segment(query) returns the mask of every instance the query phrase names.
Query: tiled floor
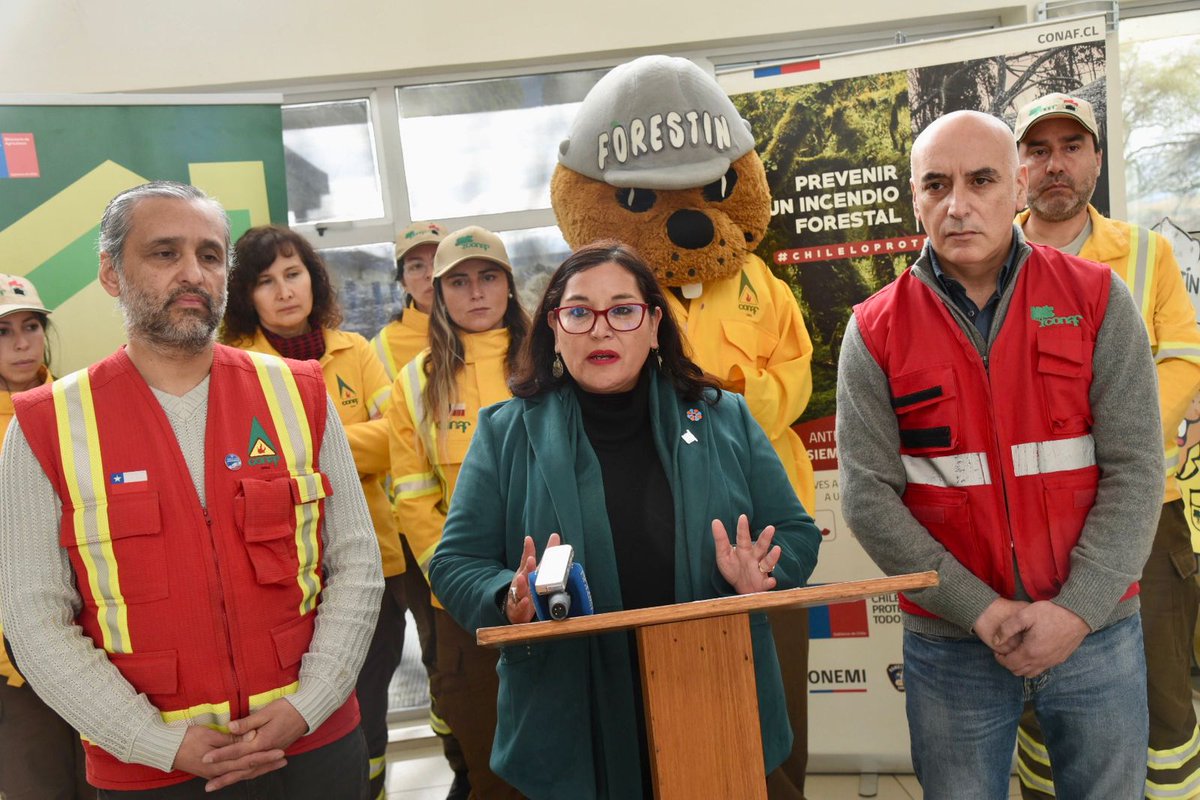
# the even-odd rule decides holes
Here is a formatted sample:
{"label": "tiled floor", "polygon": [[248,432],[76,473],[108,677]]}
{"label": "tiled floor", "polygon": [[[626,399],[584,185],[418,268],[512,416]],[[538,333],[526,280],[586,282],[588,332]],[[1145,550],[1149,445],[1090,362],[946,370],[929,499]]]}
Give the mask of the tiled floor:
{"label": "tiled floor", "polygon": [[[387,800],[444,800],[452,775],[436,742],[421,741],[416,743],[394,744],[389,748],[389,761],[387,787]],[[807,800],[858,800],[860,780],[858,775],[809,775],[806,784]],[[919,800],[924,796],[913,775],[880,775],[875,800]],[[1010,785],[1010,798],[1020,798],[1015,777]]]}

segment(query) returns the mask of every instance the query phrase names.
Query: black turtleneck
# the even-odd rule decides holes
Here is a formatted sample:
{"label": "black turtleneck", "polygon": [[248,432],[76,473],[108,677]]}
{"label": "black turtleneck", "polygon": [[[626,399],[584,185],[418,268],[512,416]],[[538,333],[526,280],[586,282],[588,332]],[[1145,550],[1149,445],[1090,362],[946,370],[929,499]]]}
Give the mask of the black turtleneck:
{"label": "black turtleneck", "polygon": [[[675,523],[672,491],[655,446],[650,417],[649,396],[650,370],[645,368],[633,391],[611,394],[592,394],[572,383],[579,403],[585,432],[600,464],[606,509],[612,535],[623,607],[627,609],[674,604],[675,548]],[[644,798],[654,797],[636,640],[632,630],[628,635],[631,672]]]}
{"label": "black turtleneck", "polygon": [[574,385],[581,411],[585,433],[600,463],[607,514],[612,534],[623,607],[633,609],[674,603],[675,524],[672,492],[655,446],[649,407],[649,371],[644,369],[634,389],[628,392],[609,394],[592,394]]}

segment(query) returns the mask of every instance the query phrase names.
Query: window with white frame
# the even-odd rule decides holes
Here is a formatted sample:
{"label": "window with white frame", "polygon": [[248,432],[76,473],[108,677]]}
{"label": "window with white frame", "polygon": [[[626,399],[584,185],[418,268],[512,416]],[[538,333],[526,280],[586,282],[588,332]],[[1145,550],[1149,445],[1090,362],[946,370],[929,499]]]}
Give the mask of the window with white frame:
{"label": "window with white frame", "polygon": [[1179,228],[1196,235],[1200,230],[1200,171],[1195,167],[1200,158],[1200,84],[1195,77],[1200,73],[1200,9],[1124,20],[1119,27],[1124,142],[1109,145],[1124,147],[1127,218],[1149,227],[1167,217]]}

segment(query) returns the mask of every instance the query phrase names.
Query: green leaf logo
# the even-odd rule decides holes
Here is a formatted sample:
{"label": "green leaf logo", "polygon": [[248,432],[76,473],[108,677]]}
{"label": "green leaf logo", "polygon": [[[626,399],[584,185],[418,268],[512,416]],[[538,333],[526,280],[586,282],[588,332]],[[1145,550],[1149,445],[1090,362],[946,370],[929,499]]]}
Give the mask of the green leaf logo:
{"label": "green leaf logo", "polygon": [[1055,315],[1053,306],[1045,305],[1047,306],[1031,306],[1030,312],[1031,314],[1031,318],[1035,321],[1040,321],[1052,318]]}

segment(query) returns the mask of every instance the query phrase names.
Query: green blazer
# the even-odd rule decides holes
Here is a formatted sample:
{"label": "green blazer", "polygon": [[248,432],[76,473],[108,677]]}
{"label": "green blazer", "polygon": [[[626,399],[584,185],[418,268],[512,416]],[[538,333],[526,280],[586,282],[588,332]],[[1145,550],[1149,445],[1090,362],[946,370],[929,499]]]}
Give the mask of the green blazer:
{"label": "green blazer", "polygon": [[[621,610],[622,603],[599,463],[588,441],[573,390],[567,386],[531,399],[514,399],[484,410],[461,470],[441,541],[429,568],[432,588],[452,616],[468,631],[508,623],[499,606],[519,564],[525,535],[532,535],[540,555],[550,534],[558,531],[586,572],[597,613]],[[609,798],[624,800],[641,797],[641,777],[628,635],[617,633],[536,645],[504,647],[499,662],[498,722],[491,759],[491,769],[532,800]],[[820,533],[796,496],[772,446],[738,394],[710,393],[704,402],[685,402],[656,370],[648,396],[657,449],[673,493],[676,525],[675,599],[681,603],[735,593],[716,568],[710,521],[720,518],[733,537],[738,514],[747,513],[753,534],[772,523],[783,555],[773,573],[781,590],[803,585],[815,566]],[[788,756],[792,739],[774,644],[766,616],[753,614],[751,624],[766,771],[770,772]]]}

